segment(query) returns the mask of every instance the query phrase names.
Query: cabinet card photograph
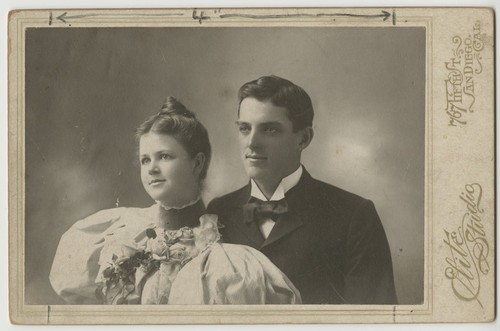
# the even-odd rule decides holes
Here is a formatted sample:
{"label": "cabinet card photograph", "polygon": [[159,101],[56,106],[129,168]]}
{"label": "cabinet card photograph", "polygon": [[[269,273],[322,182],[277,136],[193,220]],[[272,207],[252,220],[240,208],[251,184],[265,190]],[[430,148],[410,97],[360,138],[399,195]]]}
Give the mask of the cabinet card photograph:
{"label": "cabinet card photograph", "polygon": [[201,9],[109,10],[13,10],[9,17],[9,261],[11,321],[21,324],[152,324],[491,322],[495,317],[495,285],[494,238],[495,202],[493,10],[485,8],[329,8],[231,9],[205,8]]}

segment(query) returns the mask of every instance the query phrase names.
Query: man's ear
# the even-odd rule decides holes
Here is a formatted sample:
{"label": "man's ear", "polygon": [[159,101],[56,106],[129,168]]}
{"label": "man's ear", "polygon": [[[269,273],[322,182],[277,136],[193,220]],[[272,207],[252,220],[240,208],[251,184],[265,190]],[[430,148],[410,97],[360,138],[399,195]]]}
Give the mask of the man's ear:
{"label": "man's ear", "polygon": [[299,147],[302,151],[303,150],[310,144],[312,140],[314,135],[314,131],[312,127],[307,127],[301,130],[301,139],[299,142]]}
{"label": "man's ear", "polygon": [[204,154],[205,153],[199,152],[194,158],[194,165],[193,172],[197,175],[199,176],[201,173],[204,167],[205,161],[206,163],[206,158]]}

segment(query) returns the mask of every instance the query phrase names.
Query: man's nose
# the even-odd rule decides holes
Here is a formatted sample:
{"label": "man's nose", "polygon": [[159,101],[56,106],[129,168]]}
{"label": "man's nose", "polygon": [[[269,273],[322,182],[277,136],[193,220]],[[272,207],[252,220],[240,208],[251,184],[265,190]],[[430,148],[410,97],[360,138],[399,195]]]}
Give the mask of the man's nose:
{"label": "man's nose", "polygon": [[251,149],[255,149],[259,147],[261,143],[261,139],[260,134],[255,130],[253,130],[249,133],[248,138],[248,147]]}

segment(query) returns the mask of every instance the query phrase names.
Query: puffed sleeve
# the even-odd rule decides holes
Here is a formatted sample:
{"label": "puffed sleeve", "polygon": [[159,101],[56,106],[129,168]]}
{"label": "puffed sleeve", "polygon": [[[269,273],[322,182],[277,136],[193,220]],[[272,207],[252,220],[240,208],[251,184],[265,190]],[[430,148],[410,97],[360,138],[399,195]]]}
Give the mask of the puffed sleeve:
{"label": "puffed sleeve", "polygon": [[301,304],[300,294],[288,278],[266,257],[258,251],[248,246],[240,245],[215,243],[188,263],[181,269],[173,283],[169,298],[169,304]]}
{"label": "puffed sleeve", "polygon": [[96,298],[95,291],[96,287],[95,282],[99,269],[99,262],[100,254],[105,240],[105,236],[114,225],[119,221],[120,217],[116,209],[110,209],[101,211],[75,223],[61,238],[53,262],[49,278],[52,286],[56,293],[64,299],[67,303],[74,304],[94,304],[98,303]]}

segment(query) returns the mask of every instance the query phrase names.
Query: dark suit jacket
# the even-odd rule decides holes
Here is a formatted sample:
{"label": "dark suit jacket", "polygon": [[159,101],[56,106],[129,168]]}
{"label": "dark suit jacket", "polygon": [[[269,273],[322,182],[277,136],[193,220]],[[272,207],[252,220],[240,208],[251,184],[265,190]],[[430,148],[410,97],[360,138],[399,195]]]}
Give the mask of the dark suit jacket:
{"label": "dark suit jacket", "polygon": [[250,196],[251,184],[222,197],[214,199],[208,206],[208,212],[219,215],[219,221],[224,227],[220,229],[224,242],[247,245],[256,248],[262,252],[287,275],[300,292],[304,304],[396,304],[397,300],[394,285],[391,255],[385,232],[372,202],[328,184],[315,180],[305,170],[298,184],[287,192],[285,196],[290,210],[278,219],[267,239],[263,238],[256,222],[243,223],[243,208]]}

